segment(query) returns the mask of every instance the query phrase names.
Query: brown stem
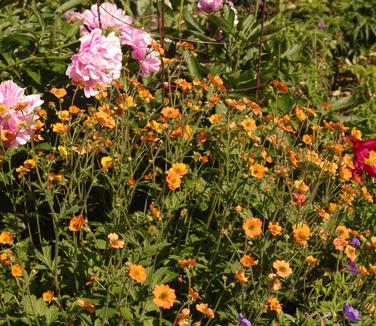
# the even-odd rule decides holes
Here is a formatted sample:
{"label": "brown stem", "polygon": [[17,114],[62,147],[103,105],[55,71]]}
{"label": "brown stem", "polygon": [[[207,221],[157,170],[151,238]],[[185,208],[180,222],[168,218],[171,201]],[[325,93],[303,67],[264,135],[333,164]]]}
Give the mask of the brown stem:
{"label": "brown stem", "polygon": [[98,18],[99,28],[102,29],[102,25],[100,13],[100,7],[101,5],[100,0],[97,0],[97,10]]}
{"label": "brown stem", "polygon": [[266,0],[262,0],[262,10],[261,27],[259,43],[258,63],[257,70],[256,90],[256,100],[258,100],[260,84],[261,69],[261,65],[262,57],[261,59],[262,53],[263,40],[264,28],[265,15],[266,5]]}
{"label": "brown stem", "polygon": [[[160,41],[162,49],[164,49],[164,28],[165,8],[165,0],[162,0],[161,5],[161,11],[160,15],[158,12],[158,27],[160,39]],[[164,105],[165,93],[164,85],[165,77],[165,69],[163,59],[161,62],[161,72],[162,92],[162,102]]]}

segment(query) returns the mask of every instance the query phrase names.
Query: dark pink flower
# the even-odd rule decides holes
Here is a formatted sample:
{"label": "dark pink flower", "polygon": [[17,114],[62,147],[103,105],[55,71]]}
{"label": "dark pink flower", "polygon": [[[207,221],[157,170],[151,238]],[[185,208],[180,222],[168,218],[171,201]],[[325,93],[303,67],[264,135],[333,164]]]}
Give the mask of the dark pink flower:
{"label": "dark pink flower", "polygon": [[364,171],[371,177],[376,177],[376,139],[371,139],[363,141],[359,140],[352,137],[351,139],[352,145],[352,150],[354,155],[353,160],[354,165],[355,169],[355,174],[359,174],[361,176]]}
{"label": "dark pink flower", "polygon": [[218,10],[222,5],[222,0],[199,0],[198,7],[199,10],[205,12],[214,12]]}

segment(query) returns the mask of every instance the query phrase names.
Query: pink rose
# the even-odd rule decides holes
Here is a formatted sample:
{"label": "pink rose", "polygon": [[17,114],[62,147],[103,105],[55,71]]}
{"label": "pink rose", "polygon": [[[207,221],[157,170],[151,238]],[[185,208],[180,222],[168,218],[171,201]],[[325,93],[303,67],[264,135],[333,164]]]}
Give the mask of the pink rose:
{"label": "pink rose", "polygon": [[2,141],[5,147],[17,147],[25,144],[30,141],[34,133],[33,124],[38,118],[38,116],[35,111],[44,102],[40,99],[40,95],[25,95],[24,90],[12,81],[10,79],[9,81],[5,81],[0,84],[0,128]]}
{"label": "pink rose", "polygon": [[205,12],[214,12],[218,10],[222,5],[222,0],[199,0],[198,7],[199,10]]}
{"label": "pink rose", "polygon": [[103,36],[100,29],[94,29],[91,33],[82,37],[80,49],[78,53],[72,56],[72,62],[65,73],[72,79],[73,83],[83,86],[86,98],[95,95],[106,88],[113,80],[119,78],[122,65],[122,55],[120,41],[113,32],[107,36]]}

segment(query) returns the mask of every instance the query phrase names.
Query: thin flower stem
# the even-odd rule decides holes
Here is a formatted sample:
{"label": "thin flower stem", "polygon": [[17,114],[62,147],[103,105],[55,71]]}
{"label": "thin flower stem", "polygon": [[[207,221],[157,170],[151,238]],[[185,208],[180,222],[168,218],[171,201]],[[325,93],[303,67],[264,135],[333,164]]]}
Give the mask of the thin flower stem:
{"label": "thin flower stem", "polygon": [[263,42],[264,26],[265,16],[266,0],[262,0],[262,10],[261,27],[259,43],[258,61],[257,70],[256,90],[256,100],[258,100],[259,94],[260,83],[261,71],[262,51]]}

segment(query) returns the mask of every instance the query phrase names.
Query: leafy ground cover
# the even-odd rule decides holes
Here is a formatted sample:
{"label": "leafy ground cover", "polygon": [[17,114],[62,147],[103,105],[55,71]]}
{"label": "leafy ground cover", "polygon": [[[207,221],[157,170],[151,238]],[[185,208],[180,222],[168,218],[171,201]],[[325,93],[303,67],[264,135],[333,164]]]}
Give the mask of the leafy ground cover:
{"label": "leafy ground cover", "polygon": [[182,1],[46,1],[3,1],[0,5],[0,129],[1,133],[0,226],[0,325],[346,325],[350,324],[371,325],[375,324],[376,226],[373,201],[376,172],[375,108],[375,34],[375,1]]}

